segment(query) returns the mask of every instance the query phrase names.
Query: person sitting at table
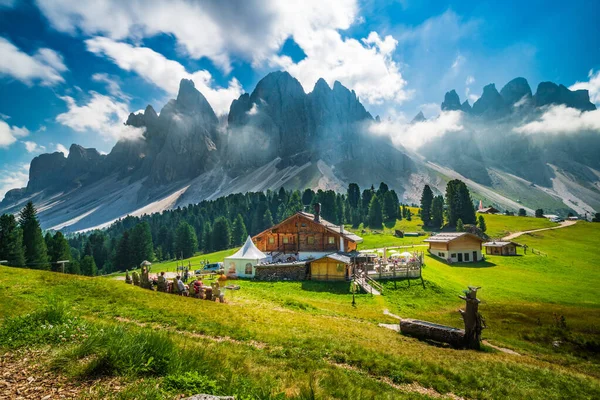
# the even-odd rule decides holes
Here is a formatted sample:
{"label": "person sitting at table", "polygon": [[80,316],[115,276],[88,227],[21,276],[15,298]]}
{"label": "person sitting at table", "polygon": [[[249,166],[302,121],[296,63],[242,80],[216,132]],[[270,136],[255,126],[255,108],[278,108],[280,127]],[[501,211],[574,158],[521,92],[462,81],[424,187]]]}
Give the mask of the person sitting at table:
{"label": "person sitting at table", "polygon": [[185,285],[181,279],[181,276],[177,275],[176,279],[177,285],[178,290],[180,295],[186,295],[186,290]]}
{"label": "person sitting at table", "polygon": [[202,287],[202,283],[199,279],[195,279],[192,284],[192,286],[194,293],[194,297],[199,298],[200,298],[201,289]]}

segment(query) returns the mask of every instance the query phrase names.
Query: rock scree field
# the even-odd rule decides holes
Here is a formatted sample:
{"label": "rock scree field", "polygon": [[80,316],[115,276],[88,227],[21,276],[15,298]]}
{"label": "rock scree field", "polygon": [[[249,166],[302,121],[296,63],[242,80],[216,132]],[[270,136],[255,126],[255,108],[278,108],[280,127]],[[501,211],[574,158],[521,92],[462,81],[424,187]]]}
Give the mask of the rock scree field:
{"label": "rock scree field", "polygon": [[[426,254],[423,275],[425,286],[404,281],[384,282],[384,296],[356,294],[354,307],[349,283],[235,281],[242,289],[228,292],[224,304],[153,292],[126,284],[115,275],[91,278],[0,266],[0,342],[4,374],[0,378],[4,398],[57,398],[61,396],[79,398],[173,398],[200,393],[235,396],[240,399],[287,398],[432,398],[531,399],[600,398],[600,293],[599,256],[594,252],[600,236],[600,224],[580,222],[574,226],[522,235],[518,241],[545,255],[527,254],[514,257],[488,256],[484,262],[448,265]],[[486,321],[484,351],[464,351],[421,341],[378,326],[399,322],[389,314],[463,327],[458,310],[464,303],[457,297],[469,285],[481,286],[478,296],[482,301],[479,309]],[[515,231],[539,228],[547,222],[532,218],[486,216],[488,230],[499,236]],[[197,259],[219,260],[236,249],[213,255],[199,255]],[[398,245],[404,240],[391,237],[387,231],[372,233]],[[152,272],[175,267],[171,264],[154,264]],[[24,369],[21,360],[29,358],[36,362]],[[414,229],[420,222],[415,216]]]}

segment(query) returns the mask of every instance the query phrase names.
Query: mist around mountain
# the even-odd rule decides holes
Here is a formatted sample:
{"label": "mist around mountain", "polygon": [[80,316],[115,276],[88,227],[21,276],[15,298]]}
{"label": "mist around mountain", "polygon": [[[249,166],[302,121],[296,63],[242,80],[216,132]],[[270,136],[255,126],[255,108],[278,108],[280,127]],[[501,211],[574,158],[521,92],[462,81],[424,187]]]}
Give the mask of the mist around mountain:
{"label": "mist around mountain", "polygon": [[[252,93],[245,93],[232,103],[227,117],[219,119],[206,99],[189,79],[181,81],[177,98],[169,101],[158,114],[150,104],[142,113],[130,114],[125,124],[140,131],[139,137],[118,142],[107,156],[73,143],[67,158],[61,153],[44,154],[32,159],[28,187],[9,191],[0,205],[0,212],[16,212],[28,199],[36,202],[43,227],[76,231],[106,226],[118,218],[160,211],[238,192],[285,188],[290,189],[329,189],[344,191],[351,181],[364,187],[384,180],[407,202],[416,202],[425,182],[441,193],[448,179],[461,178],[467,182],[477,198],[503,209],[546,207],[547,211],[589,213],[600,208],[600,140],[596,126],[580,122],[597,111],[586,90],[573,91],[550,82],[541,83],[534,94],[524,78],[515,78],[498,91],[494,84],[486,85],[481,96],[472,106],[466,101],[462,103],[455,90],[446,93],[439,116],[429,119],[421,112],[409,124],[398,124],[371,117],[353,91],[336,82],[331,87],[321,78],[310,93],[305,93],[300,83],[287,72],[273,72],[262,78]],[[553,118],[568,125],[557,130]]]}

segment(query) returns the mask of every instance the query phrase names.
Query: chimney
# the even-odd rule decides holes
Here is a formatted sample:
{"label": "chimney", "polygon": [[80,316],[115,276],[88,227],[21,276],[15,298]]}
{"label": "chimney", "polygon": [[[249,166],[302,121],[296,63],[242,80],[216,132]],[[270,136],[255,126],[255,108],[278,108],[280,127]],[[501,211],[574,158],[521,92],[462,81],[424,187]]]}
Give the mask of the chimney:
{"label": "chimney", "polygon": [[315,203],[314,206],[314,221],[316,222],[320,222],[320,221],[321,203]]}

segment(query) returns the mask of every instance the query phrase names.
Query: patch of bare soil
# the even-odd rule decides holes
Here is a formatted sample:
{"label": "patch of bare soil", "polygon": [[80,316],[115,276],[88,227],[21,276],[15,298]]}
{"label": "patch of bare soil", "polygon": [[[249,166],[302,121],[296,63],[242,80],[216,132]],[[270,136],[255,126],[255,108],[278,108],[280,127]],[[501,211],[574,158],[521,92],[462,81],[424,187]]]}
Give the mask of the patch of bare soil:
{"label": "patch of bare soil", "polygon": [[0,400],[39,399],[43,400],[58,399],[73,399],[93,395],[97,393],[112,393],[120,391],[122,387],[117,379],[90,381],[83,382],[70,380],[66,377],[49,370],[47,366],[50,358],[50,350],[31,350],[27,349],[8,352],[0,356]]}

